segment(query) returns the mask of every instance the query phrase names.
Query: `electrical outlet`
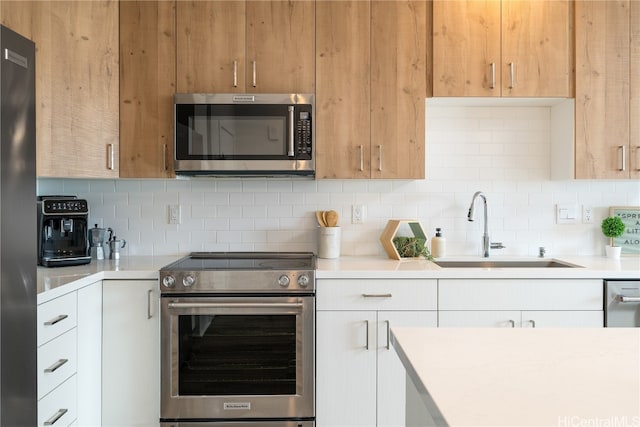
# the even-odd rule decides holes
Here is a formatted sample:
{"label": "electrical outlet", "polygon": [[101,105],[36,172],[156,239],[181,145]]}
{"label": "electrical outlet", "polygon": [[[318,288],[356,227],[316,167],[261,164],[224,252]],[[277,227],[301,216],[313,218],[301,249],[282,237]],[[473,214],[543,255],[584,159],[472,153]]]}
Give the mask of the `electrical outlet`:
{"label": "electrical outlet", "polygon": [[168,208],[168,223],[171,224],[180,224],[181,222],[181,217],[180,206],[178,205],[169,205]]}
{"label": "electrical outlet", "polygon": [[592,207],[587,206],[583,206],[582,215],[582,222],[585,224],[590,224],[594,222],[593,215],[593,211]]}
{"label": "electrical outlet", "polygon": [[352,218],[351,223],[354,224],[363,224],[364,222],[365,211],[365,207],[362,205],[352,205]]}

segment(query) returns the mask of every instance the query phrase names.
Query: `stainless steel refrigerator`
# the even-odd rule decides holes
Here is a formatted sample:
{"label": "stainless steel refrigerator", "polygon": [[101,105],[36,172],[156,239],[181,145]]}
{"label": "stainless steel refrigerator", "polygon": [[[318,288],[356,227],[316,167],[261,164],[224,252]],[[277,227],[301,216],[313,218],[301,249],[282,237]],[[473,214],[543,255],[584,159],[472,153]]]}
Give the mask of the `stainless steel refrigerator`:
{"label": "stainless steel refrigerator", "polygon": [[37,396],[36,283],[37,247],[35,202],[36,198],[35,105],[35,43],[0,25],[0,260],[0,426],[35,426],[37,422]]}

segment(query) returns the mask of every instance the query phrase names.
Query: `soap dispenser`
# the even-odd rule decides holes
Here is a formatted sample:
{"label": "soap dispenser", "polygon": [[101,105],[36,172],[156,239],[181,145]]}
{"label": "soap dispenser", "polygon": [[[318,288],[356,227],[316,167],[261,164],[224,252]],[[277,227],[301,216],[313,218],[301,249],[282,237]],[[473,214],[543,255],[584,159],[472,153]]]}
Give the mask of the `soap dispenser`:
{"label": "soap dispenser", "polygon": [[446,253],[446,238],[442,237],[441,228],[436,228],[436,232],[435,236],[431,240],[431,253],[433,257],[438,258],[444,257]]}

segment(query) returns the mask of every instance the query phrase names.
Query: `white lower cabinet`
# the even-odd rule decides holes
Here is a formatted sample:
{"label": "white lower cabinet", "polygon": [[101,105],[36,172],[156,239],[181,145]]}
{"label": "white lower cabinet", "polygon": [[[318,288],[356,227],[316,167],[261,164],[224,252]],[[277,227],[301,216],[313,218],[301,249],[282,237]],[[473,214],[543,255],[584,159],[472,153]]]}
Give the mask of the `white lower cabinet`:
{"label": "white lower cabinet", "polygon": [[439,302],[438,323],[439,327],[541,327],[546,328],[600,327],[604,327],[603,300],[603,280],[557,279],[494,279],[490,280],[480,279],[475,280],[441,279],[439,283]]}
{"label": "white lower cabinet", "polygon": [[101,357],[100,348],[101,326],[101,280],[38,305],[38,332],[37,336],[38,348],[38,425],[68,426],[75,424],[85,426],[100,425],[100,371]]}
{"label": "white lower cabinet", "polygon": [[320,279],[317,285],[317,360],[316,367],[317,389],[316,426],[400,426],[405,424],[405,379],[404,368],[389,341],[389,330],[395,326],[432,327],[437,326],[437,285],[435,280],[360,280],[348,280]]}
{"label": "white lower cabinet", "polygon": [[82,426],[99,426],[101,422],[101,396],[102,382],[101,375],[102,353],[102,280],[90,286],[82,288],[77,291],[78,301],[78,324],[77,328],[78,344],[77,348],[78,354],[78,370],[77,375],[78,397],[78,410],[77,425]]}
{"label": "white lower cabinet", "polygon": [[159,288],[157,280],[103,280],[102,388],[102,426],[159,426],[160,402],[160,330],[159,307]]}

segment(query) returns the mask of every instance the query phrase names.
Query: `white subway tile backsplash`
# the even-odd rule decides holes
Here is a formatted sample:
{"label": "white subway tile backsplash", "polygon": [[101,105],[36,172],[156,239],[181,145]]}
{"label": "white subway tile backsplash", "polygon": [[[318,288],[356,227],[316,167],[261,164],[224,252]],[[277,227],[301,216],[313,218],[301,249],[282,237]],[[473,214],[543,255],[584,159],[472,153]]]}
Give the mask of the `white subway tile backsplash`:
{"label": "white subway tile backsplash", "polygon": [[[178,255],[193,251],[316,251],[318,227],[314,211],[334,209],[341,215],[342,255],[365,255],[384,254],[378,238],[389,218],[418,218],[429,236],[434,236],[436,226],[442,228],[447,241],[447,255],[480,255],[483,220],[482,208],[478,206],[475,223],[468,222],[466,216],[474,191],[483,191],[488,198],[490,236],[507,246],[493,255],[537,255],[539,246],[546,247],[548,256],[575,255],[602,255],[606,241],[599,229],[600,220],[609,214],[609,206],[640,205],[640,181],[550,180],[550,148],[551,116],[549,107],[480,107],[428,106],[426,117],[426,180],[315,180],[291,178],[257,179],[218,178],[119,180],[38,179],[38,194],[75,194],[90,201],[90,226],[113,227],[118,237],[128,240],[122,254],[141,255]],[[576,203],[580,215],[584,204],[593,208],[594,223],[559,225],[555,223],[555,206],[559,203]],[[365,224],[351,224],[351,208],[355,203],[365,206]],[[168,205],[181,206],[181,224],[168,224]]]}

